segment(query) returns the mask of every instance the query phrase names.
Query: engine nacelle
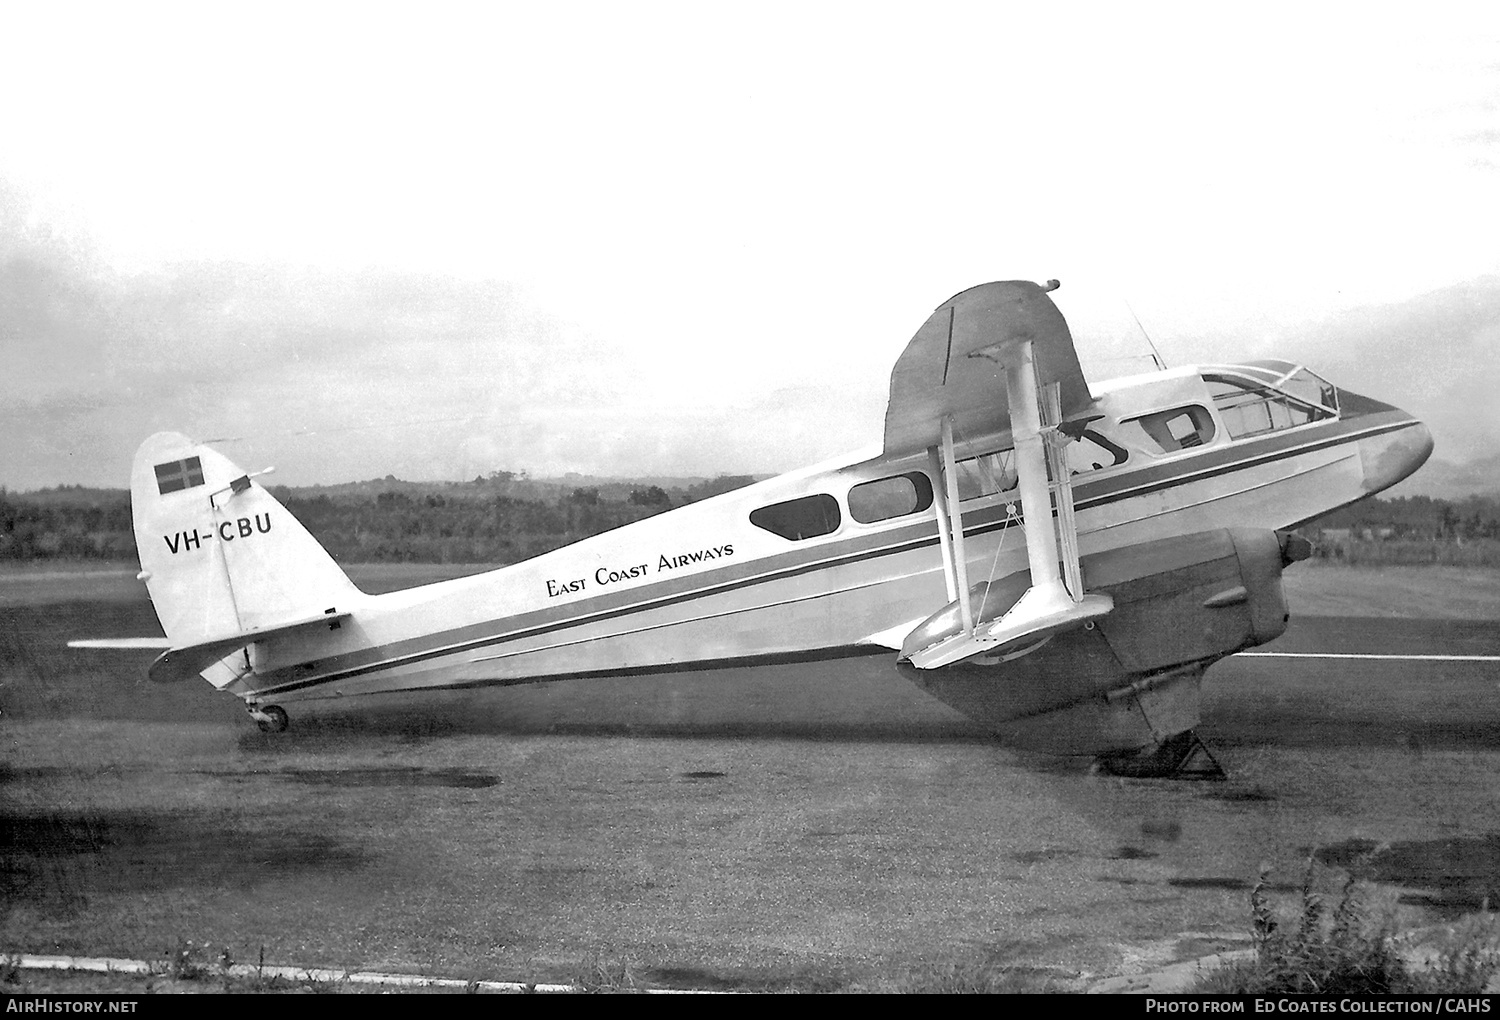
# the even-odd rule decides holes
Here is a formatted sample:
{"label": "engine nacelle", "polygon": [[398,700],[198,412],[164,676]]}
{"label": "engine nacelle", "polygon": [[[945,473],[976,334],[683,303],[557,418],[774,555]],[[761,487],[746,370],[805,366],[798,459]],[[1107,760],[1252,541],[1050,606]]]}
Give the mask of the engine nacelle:
{"label": "engine nacelle", "polygon": [[[1310,547],[1298,536],[1261,530],[1225,529],[1168,538],[1082,557],[1081,563],[1086,590],[1110,595],[1115,609],[1089,626],[1054,635],[1005,655],[978,657],[950,666],[920,671],[902,657],[901,672],[931,694],[986,727],[1013,746],[1058,754],[1103,756],[1154,748],[1199,723],[1199,689],[1203,670],[1222,657],[1273,640],[1284,632],[1289,616],[1281,584],[1282,567],[1307,555]],[[1001,617],[1031,585],[1028,570],[976,585],[969,595],[977,623]],[[962,630],[960,611],[955,602],[915,629],[904,648],[920,648]]]}

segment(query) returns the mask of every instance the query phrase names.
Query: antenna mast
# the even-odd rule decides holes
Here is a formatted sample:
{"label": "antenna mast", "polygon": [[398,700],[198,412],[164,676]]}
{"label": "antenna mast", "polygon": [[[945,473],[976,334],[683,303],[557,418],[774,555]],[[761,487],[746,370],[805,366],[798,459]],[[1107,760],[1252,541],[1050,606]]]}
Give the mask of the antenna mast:
{"label": "antenna mast", "polygon": [[1151,350],[1152,356],[1158,370],[1165,370],[1167,366],[1161,357],[1155,345],[1136,314],[1127,299],[1122,299]]}

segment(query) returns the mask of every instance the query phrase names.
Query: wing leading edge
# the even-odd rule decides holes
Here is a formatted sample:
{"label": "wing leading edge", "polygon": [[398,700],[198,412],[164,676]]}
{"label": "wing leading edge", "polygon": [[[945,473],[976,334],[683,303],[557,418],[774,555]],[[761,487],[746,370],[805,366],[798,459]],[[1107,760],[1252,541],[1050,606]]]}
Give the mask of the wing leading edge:
{"label": "wing leading edge", "polygon": [[1040,386],[1058,383],[1062,419],[1073,418],[1095,402],[1081,369],[1065,319],[1047,294],[1058,286],[1053,280],[1046,287],[1025,280],[985,283],[961,292],[939,306],[912,339],[893,368],[885,425],[884,447],[886,455],[899,455],[939,446],[943,419],[951,418],[954,431],[964,437],[1005,430],[1011,424],[1003,363],[1006,351],[1030,340]]}

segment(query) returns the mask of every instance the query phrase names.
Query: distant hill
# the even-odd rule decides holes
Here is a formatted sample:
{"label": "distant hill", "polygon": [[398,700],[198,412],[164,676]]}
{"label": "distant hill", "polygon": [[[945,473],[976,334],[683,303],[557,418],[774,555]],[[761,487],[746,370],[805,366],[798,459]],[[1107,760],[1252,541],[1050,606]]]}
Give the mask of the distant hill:
{"label": "distant hill", "polygon": [[[391,477],[325,485],[299,486],[278,486],[267,477],[268,487],[280,497],[303,499],[354,497],[372,499],[383,493],[400,493],[414,498],[436,495],[457,499],[502,496],[512,499],[555,502],[578,490],[595,490],[603,501],[627,502],[633,492],[654,486],[695,500],[772,476],[649,476],[638,478],[603,477],[571,473],[559,478],[535,478],[501,471],[468,481],[413,482]],[[68,507],[102,507],[128,500],[128,490],[120,488],[95,488],[80,486],[60,486],[12,494],[34,505]]]}
{"label": "distant hill", "polygon": [[[560,478],[488,477],[462,482],[412,482],[390,477],[335,484],[293,487],[269,485],[279,498],[315,499],[319,496],[374,498],[384,492],[398,492],[413,497],[437,495],[458,499],[503,496],[513,499],[555,502],[582,488],[596,490],[601,500],[625,503],[634,491],[654,486],[695,500],[727,489],[722,480],[734,481],[730,488],[772,476],[720,476],[716,479],[688,476],[653,476],[625,478],[570,474]],[[1411,478],[1387,492],[1390,497],[1424,496],[1457,501],[1473,496],[1500,497],[1500,454],[1460,464],[1434,457]],[[74,486],[61,486],[14,494],[33,504],[78,507],[101,507],[128,499],[128,490]]]}
{"label": "distant hill", "polygon": [[[672,478],[671,488],[641,480],[597,479],[575,474],[560,479],[534,480],[503,471],[466,482],[406,482],[392,476],[336,486],[272,487],[276,496],[339,562],[416,562],[513,563],[755,481],[750,476],[719,476],[709,479]],[[0,488],[0,560],[76,559],[133,560],[136,553],[128,490],[63,487],[11,494]]]}
{"label": "distant hill", "polygon": [[[393,561],[509,564],[753,482],[749,476],[726,476],[670,487],[576,475],[559,480],[534,481],[498,473],[468,482],[408,483],[393,477],[338,486],[276,487],[275,494],[340,563]],[[1447,562],[1490,565],[1500,561],[1500,498],[1471,495],[1470,488],[1493,487],[1497,462],[1459,467],[1440,463],[1425,483],[1428,490],[1445,489],[1451,496],[1392,494],[1363,501],[1308,525],[1315,532],[1328,528],[1419,543],[1389,562]],[[136,552],[127,490],[63,487],[27,494],[0,493],[0,561],[55,559],[132,561]],[[1479,560],[1471,550],[1461,561],[1450,548],[1481,540],[1488,544]]]}
{"label": "distant hill", "polygon": [[277,493],[286,492],[300,498],[355,496],[373,497],[385,492],[398,492],[413,496],[440,495],[451,498],[504,496],[513,499],[554,502],[580,489],[596,490],[602,500],[621,502],[628,500],[633,492],[654,486],[669,492],[679,492],[693,499],[704,498],[705,490],[727,491],[720,479],[733,479],[735,488],[771,475],[702,477],[688,476],[645,476],[637,478],[607,477],[570,473],[559,478],[532,478],[522,473],[495,472],[467,481],[431,482],[409,482],[390,476],[365,481],[300,487],[273,487]]}
{"label": "distant hill", "polygon": [[[1500,462],[1500,311],[1500,276],[1486,276],[1396,303],[1355,309],[1297,330],[1296,348],[1307,365],[1340,386],[1401,407],[1427,422],[1435,438],[1435,456],[1467,473],[1462,479],[1453,474],[1451,485],[1475,487],[1466,491],[1496,491],[1500,484],[1486,480]],[[1414,477],[1415,484],[1449,484],[1450,474],[1434,460]]]}

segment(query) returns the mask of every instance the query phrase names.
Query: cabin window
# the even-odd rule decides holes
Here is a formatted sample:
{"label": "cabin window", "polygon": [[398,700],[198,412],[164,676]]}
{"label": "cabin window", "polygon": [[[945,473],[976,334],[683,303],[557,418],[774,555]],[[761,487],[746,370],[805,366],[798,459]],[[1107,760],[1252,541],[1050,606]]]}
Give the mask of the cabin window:
{"label": "cabin window", "polygon": [[1125,462],[1129,453],[1100,433],[1086,428],[1078,441],[1068,443],[1065,448],[1069,473],[1075,475],[1112,467]]}
{"label": "cabin window", "polygon": [[889,477],[856,485],[849,491],[848,502],[850,515],[857,523],[870,524],[926,510],[933,504],[933,493],[930,481],[924,473],[912,472],[907,474]]}
{"label": "cabin window", "polygon": [[1014,450],[1006,449],[992,453],[956,461],[956,472],[957,490],[961,502],[1008,491],[1015,488],[1017,484]]}
{"label": "cabin window", "polygon": [[1127,431],[1135,432],[1135,437],[1148,450],[1154,448],[1164,452],[1174,452],[1204,445],[1212,441],[1217,431],[1212,416],[1201,404],[1182,407],[1160,411],[1124,421],[1122,425]]}
{"label": "cabin window", "polygon": [[1310,403],[1271,389],[1249,386],[1223,379],[1209,378],[1214,401],[1227,430],[1232,438],[1238,439],[1293,427],[1333,416],[1333,412],[1326,406]]}
{"label": "cabin window", "polygon": [[749,514],[751,524],[790,540],[804,540],[832,533],[837,529],[842,521],[837,500],[829,494],[817,494],[758,508]]}

